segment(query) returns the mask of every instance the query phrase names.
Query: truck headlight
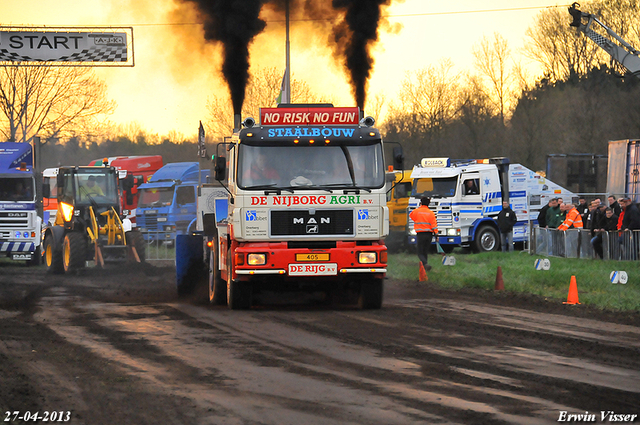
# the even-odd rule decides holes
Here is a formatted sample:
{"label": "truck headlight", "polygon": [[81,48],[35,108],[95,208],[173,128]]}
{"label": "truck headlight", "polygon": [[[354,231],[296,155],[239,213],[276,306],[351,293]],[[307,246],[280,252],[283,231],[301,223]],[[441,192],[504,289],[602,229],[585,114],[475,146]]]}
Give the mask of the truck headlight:
{"label": "truck headlight", "polygon": [[377,256],[375,252],[359,252],[358,255],[358,262],[361,264],[373,264],[377,262]]}
{"label": "truck headlight", "polygon": [[247,256],[247,264],[252,266],[256,266],[265,265],[266,263],[266,254],[264,253],[249,253]]}
{"label": "truck headlight", "polygon": [[460,236],[461,233],[460,229],[454,228],[450,228],[448,229],[447,230],[447,236]]}
{"label": "truck headlight", "polygon": [[71,221],[74,211],[74,206],[63,202],[61,202],[60,205],[62,212],[64,221],[67,222]]}

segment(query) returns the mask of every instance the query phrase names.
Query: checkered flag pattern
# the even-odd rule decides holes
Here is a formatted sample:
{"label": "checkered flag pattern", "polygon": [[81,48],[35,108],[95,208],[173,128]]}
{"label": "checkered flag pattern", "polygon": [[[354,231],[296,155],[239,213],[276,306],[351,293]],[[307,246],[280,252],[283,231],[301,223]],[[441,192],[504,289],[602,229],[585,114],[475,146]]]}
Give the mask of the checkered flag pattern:
{"label": "checkered flag pattern", "polygon": [[[63,56],[46,60],[46,61],[77,62],[127,62],[127,46],[101,46],[99,47],[93,47],[67,56]],[[40,59],[28,56],[19,55],[14,52],[11,52],[5,49],[0,49],[0,61],[18,62],[43,61]]]}

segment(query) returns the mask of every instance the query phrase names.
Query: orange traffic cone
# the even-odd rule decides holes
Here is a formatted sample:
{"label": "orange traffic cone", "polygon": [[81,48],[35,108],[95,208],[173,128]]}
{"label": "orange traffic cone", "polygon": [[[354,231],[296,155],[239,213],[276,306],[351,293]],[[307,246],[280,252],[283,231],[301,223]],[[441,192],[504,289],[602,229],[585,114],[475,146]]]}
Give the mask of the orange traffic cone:
{"label": "orange traffic cone", "polygon": [[499,290],[504,290],[504,286],[501,266],[498,266],[494,290],[498,291]]}
{"label": "orange traffic cone", "polygon": [[572,305],[576,304],[580,304],[579,300],[576,280],[575,276],[571,276],[570,286],[567,301],[562,303],[565,304],[570,304]]}
{"label": "orange traffic cone", "polygon": [[428,281],[428,277],[426,273],[426,271],[422,263],[423,262],[420,262],[419,271],[419,282]]}

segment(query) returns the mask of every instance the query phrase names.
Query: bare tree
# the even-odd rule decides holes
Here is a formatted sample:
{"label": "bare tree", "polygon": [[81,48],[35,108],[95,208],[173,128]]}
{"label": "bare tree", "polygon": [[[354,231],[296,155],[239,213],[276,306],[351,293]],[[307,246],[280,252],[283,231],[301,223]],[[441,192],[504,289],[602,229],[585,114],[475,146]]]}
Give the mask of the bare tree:
{"label": "bare tree", "polygon": [[507,63],[510,57],[510,52],[507,41],[498,33],[494,33],[493,41],[486,37],[473,47],[472,52],[475,59],[475,66],[485,81],[488,81],[489,91],[489,97],[495,105],[504,126],[505,121],[505,113],[509,106],[512,90],[512,76]]}
{"label": "bare tree", "polygon": [[382,111],[385,106],[386,100],[385,96],[380,94],[376,94],[373,100],[369,100],[368,103],[369,106],[366,109],[364,114],[369,115],[376,119],[377,122],[381,122]]}
{"label": "bare tree", "polygon": [[552,81],[565,80],[573,75],[583,75],[594,66],[597,62],[599,48],[585,37],[577,37],[575,28],[569,26],[570,17],[565,8],[555,8],[542,11],[538,16],[536,21],[532,27],[528,28],[526,33],[529,40],[525,49],[527,55],[541,64],[545,75]]}
{"label": "bare tree", "polygon": [[98,116],[112,113],[116,104],[106,98],[106,85],[96,77],[90,68],[39,66],[25,66],[18,63],[13,65],[4,66],[0,71],[0,131],[7,140],[29,142],[34,135],[41,135],[45,141],[72,134],[74,130],[81,126],[86,126],[86,122]]}
{"label": "bare tree", "polygon": [[[250,116],[257,119],[259,115],[259,109],[263,107],[275,107],[277,98],[280,91],[283,72],[275,68],[258,68],[256,72],[251,75],[246,91],[245,101],[242,110],[242,117]],[[229,96],[214,96],[209,99],[208,106],[210,120],[206,123],[207,131],[215,138],[221,138],[232,134],[233,128],[233,109]],[[308,103],[327,102],[324,98],[312,92],[305,81],[291,79],[291,103]]]}
{"label": "bare tree", "polygon": [[450,59],[442,59],[437,66],[429,66],[416,71],[412,74],[407,72],[401,84],[400,94],[400,101],[405,111],[423,120],[428,131],[435,134],[439,133],[454,116],[455,112],[455,100],[457,92],[457,76],[451,75],[453,64]]}

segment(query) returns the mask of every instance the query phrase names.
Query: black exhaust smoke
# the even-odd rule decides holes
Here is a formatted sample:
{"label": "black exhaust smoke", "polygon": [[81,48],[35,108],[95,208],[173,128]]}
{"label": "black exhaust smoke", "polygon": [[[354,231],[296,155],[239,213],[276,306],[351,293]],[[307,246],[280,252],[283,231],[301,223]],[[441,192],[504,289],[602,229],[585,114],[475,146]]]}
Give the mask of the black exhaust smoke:
{"label": "black exhaust smoke", "polygon": [[262,4],[262,0],[183,0],[181,1],[195,4],[200,14],[204,26],[205,40],[221,43],[223,50],[223,61],[222,72],[229,87],[233,106],[234,114],[240,114],[245,95],[245,90],[249,77],[249,45],[255,36],[264,30],[266,23],[258,17]]}
{"label": "black exhaust smoke", "polygon": [[[333,29],[329,43],[334,47],[334,56],[345,64],[357,106],[364,110],[367,85],[374,62],[370,52],[371,47],[378,39],[378,30],[382,17],[382,8],[391,4],[392,0],[332,0],[330,8],[327,0],[289,0],[289,6],[295,24],[295,15],[317,20],[309,25],[319,26],[330,25]],[[234,114],[241,114],[249,75],[249,45],[255,36],[264,30],[266,24],[259,16],[263,4],[269,8],[279,12],[284,11],[287,0],[181,0],[182,2],[195,4],[202,20],[207,41],[222,43],[223,50],[223,65],[222,72],[228,84],[232,100]]]}
{"label": "black exhaust smoke", "polygon": [[337,54],[345,58],[345,65],[348,71],[353,92],[357,106],[364,110],[366,96],[367,84],[374,64],[374,60],[370,53],[370,48],[378,39],[378,28],[381,20],[382,6],[388,6],[392,0],[333,0],[332,4],[335,9],[344,11],[346,20],[334,27],[334,40],[338,49]]}

